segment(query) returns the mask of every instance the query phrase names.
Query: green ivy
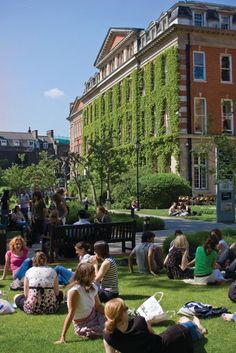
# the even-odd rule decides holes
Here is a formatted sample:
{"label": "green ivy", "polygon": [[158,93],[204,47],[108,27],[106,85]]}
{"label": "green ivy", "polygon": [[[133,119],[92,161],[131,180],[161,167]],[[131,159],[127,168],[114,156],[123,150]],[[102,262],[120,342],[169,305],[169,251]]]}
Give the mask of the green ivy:
{"label": "green ivy", "polygon": [[[179,76],[178,50],[175,46],[166,50],[153,60],[141,68],[134,70],[129,77],[127,77],[97,98],[89,105],[84,110],[84,127],[83,131],[84,142],[88,138],[93,138],[98,135],[101,136],[102,131],[107,131],[112,129],[115,141],[114,145],[118,152],[125,156],[130,165],[135,165],[136,161],[136,157],[134,151],[134,143],[139,138],[141,145],[141,156],[147,167],[153,168],[156,163],[158,172],[164,172],[169,165],[170,155],[174,156],[178,163],[180,156],[180,151],[178,139],[179,131]],[[165,112],[168,116],[168,130],[164,122]]]}

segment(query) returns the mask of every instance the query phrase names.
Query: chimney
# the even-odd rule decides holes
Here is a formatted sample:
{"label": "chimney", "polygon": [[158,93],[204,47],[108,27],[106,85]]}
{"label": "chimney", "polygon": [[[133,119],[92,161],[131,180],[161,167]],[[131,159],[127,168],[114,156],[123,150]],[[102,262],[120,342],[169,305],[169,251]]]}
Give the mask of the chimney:
{"label": "chimney", "polygon": [[54,136],[54,130],[48,130],[47,132],[47,136],[52,138],[53,140]]}
{"label": "chimney", "polygon": [[31,127],[28,128],[28,133],[31,133]]}
{"label": "chimney", "polygon": [[38,130],[33,130],[32,133],[33,137],[36,139],[38,139]]}

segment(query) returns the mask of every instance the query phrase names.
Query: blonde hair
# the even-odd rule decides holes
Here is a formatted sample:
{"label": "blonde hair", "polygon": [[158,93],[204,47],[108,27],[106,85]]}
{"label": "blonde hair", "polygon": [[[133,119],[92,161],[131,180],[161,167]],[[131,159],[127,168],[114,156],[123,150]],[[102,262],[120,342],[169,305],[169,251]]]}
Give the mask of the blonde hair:
{"label": "blonde hair", "polygon": [[182,235],[177,235],[176,238],[175,238],[173,243],[174,247],[179,248],[186,248],[184,249],[188,248],[189,244],[185,235],[181,234]]}
{"label": "blonde hair", "polygon": [[106,303],[104,308],[104,312],[106,319],[105,325],[104,332],[112,333],[115,329],[116,328],[118,323],[122,321],[123,315],[124,312],[127,308],[123,299],[119,298],[115,298],[110,300]]}
{"label": "blonde hair", "polygon": [[21,245],[21,250],[23,250],[26,246],[25,240],[19,235],[17,236],[16,236],[13,238],[11,240],[9,244],[9,246],[10,250],[14,252],[16,248],[16,242],[19,241],[21,242],[22,246]]}
{"label": "blonde hair", "polygon": [[37,251],[39,252],[36,252],[33,258],[33,266],[40,267],[38,266],[43,266],[47,263],[47,259],[46,254],[41,251]]}

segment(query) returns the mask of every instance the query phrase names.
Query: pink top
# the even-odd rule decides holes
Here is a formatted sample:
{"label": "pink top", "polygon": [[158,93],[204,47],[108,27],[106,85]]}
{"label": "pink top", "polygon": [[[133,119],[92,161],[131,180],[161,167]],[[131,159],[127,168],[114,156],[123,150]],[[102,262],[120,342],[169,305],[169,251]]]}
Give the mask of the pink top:
{"label": "pink top", "polygon": [[19,256],[12,252],[11,250],[7,251],[6,255],[9,257],[10,261],[10,267],[12,271],[13,276],[13,278],[16,272],[19,268],[23,262],[28,256],[28,248],[23,248],[23,252],[22,256]]}

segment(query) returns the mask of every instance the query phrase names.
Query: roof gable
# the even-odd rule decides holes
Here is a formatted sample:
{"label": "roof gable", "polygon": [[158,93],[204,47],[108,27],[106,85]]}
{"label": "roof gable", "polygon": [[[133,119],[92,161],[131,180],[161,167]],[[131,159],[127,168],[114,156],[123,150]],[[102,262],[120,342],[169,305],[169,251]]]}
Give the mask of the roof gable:
{"label": "roof gable", "polygon": [[102,59],[112,51],[115,47],[132,33],[136,32],[141,30],[137,28],[110,28],[106,36],[95,61],[94,65],[97,66]]}

